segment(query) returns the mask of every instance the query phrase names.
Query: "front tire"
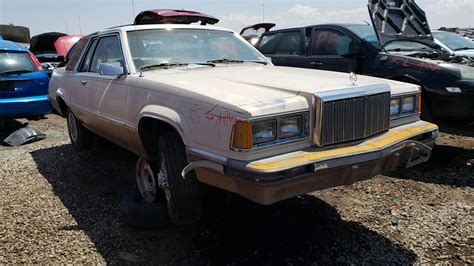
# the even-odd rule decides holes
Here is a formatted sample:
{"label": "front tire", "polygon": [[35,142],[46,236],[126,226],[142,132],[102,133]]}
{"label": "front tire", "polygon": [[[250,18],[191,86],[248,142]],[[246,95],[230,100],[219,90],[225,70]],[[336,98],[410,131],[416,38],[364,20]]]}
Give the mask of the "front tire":
{"label": "front tire", "polygon": [[94,138],[93,133],[86,129],[78,119],[74,115],[71,110],[68,110],[67,115],[67,124],[69,136],[72,144],[75,150],[80,151],[84,151],[89,150],[92,146]]}
{"label": "front tire", "polygon": [[201,214],[202,203],[197,179],[194,171],[188,173],[184,179],[180,174],[188,162],[185,151],[185,147],[179,135],[172,131],[161,136],[159,140],[159,155],[160,161],[158,167],[158,174],[157,176],[159,185],[165,193],[169,216],[172,222],[176,225],[192,224],[200,220]]}

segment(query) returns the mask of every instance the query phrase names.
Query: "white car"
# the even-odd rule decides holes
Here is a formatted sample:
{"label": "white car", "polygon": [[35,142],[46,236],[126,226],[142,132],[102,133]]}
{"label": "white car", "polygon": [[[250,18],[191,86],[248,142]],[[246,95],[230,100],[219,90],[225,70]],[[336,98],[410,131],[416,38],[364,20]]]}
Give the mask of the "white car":
{"label": "white car", "polygon": [[393,170],[398,166],[409,167],[428,161],[438,130],[438,126],[420,120],[420,88],[416,85],[352,74],[274,66],[257,50],[237,34],[229,30],[212,26],[166,24],[162,25],[138,25],[117,27],[95,33],[80,41],[77,51],[66,67],[55,70],[50,80],[49,97],[55,109],[66,116],[72,145],[80,151],[89,148],[95,133],[139,155],[137,166],[137,185],[144,200],[150,204],[165,197],[171,220],[176,224],[192,223],[199,219],[201,212],[199,181],[240,195],[260,204],[267,205],[313,191],[352,183],[373,177],[382,172]]}
{"label": "white car", "polygon": [[463,37],[455,33],[442,31],[433,31],[433,36],[435,39],[435,43],[452,55],[471,58],[474,59],[474,41],[468,38]]}

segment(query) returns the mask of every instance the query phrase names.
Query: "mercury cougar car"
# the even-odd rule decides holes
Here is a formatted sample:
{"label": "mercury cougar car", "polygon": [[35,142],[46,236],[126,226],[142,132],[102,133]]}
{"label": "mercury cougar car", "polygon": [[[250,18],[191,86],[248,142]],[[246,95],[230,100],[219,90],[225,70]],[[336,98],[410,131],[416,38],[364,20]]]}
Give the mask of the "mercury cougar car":
{"label": "mercury cougar car", "polygon": [[200,182],[237,194],[263,205],[268,205],[314,191],[353,183],[399,167],[410,167],[427,161],[438,132],[438,126],[420,120],[420,87],[412,84],[344,73],[275,66],[238,34],[229,30],[213,26],[170,24],[152,24],[115,27],[92,34],[80,41],[76,52],[66,66],[55,70],[50,81],[49,98],[56,110],[67,117],[67,124],[72,146],[78,150],[85,150],[91,147],[94,134],[99,135],[137,154],[140,158],[137,163],[136,176],[137,186],[144,201],[151,204],[161,200],[165,202],[172,222],[179,225],[197,221],[201,214]]}

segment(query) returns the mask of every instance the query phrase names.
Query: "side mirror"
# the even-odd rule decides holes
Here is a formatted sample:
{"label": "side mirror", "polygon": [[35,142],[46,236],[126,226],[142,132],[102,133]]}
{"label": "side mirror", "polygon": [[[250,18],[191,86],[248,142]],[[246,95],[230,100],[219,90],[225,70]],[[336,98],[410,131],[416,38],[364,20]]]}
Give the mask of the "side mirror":
{"label": "side mirror", "polygon": [[124,67],[114,65],[105,63],[100,63],[99,66],[99,73],[100,75],[111,76],[121,76],[126,74],[126,71]]}

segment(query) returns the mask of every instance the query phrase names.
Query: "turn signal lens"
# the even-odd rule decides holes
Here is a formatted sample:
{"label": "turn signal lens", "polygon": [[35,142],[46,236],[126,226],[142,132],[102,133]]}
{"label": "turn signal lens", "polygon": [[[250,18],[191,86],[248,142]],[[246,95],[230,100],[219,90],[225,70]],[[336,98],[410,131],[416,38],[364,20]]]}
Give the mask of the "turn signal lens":
{"label": "turn signal lens", "polygon": [[243,121],[239,121],[235,123],[234,128],[232,143],[232,147],[238,149],[251,149],[252,147],[252,123]]}

